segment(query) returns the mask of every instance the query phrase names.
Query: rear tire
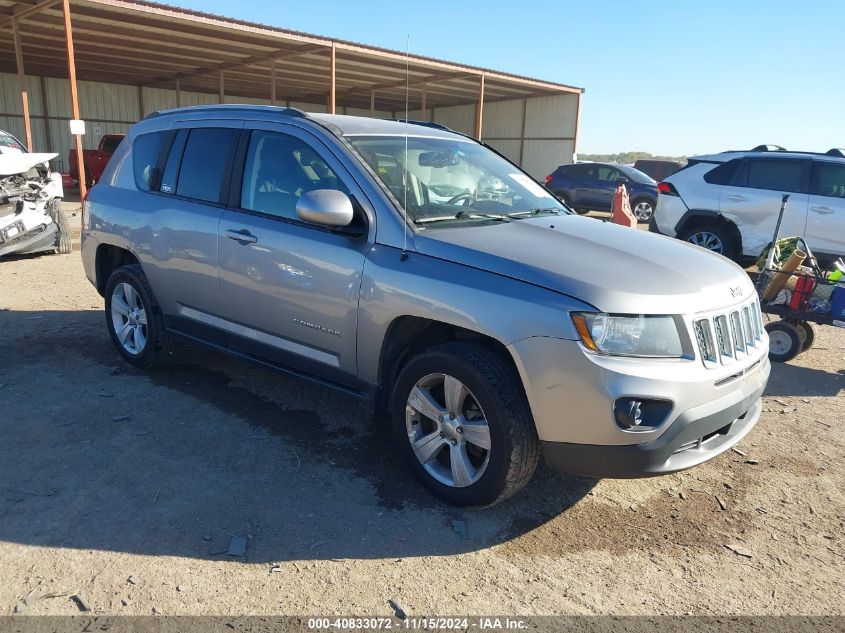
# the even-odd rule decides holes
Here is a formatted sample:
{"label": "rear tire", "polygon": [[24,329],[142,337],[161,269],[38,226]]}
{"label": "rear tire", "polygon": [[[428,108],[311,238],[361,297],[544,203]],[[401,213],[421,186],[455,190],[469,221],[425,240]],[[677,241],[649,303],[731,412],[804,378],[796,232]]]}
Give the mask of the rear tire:
{"label": "rear tire", "polygon": [[631,208],[633,214],[639,223],[647,223],[653,218],[655,207],[655,203],[651,200],[647,198],[637,198],[631,202]]}
{"label": "rear tire", "polygon": [[721,223],[710,222],[696,225],[684,230],[680,235],[680,239],[715,252],[735,261],[738,256],[738,244],[728,227]]}
{"label": "rear tire", "polygon": [[[540,447],[532,417],[515,371],[502,357],[484,347],[467,343],[448,343],[434,347],[410,360],[401,371],[393,388],[391,410],[396,438],[415,475],[433,493],[449,503],[464,506],[489,506],[508,498],[525,486],[531,478],[539,461]],[[449,398],[447,385],[452,385],[451,393],[462,395]]]}
{"label": "rear tire", "polygon": [[105,290],[105,315],[110,336],[119,354],[129,363],[140,368],[151,369],[164,365],[172,356],[173,342],[165,327],[162,312],[139,264],[129,264],[116,269],[109,278]]}
{"label": "rear tire", "polygon": [[53,199],[48,202],[48,214],[57,226],[56,241],[56,250],[58,254],[69,254],[72,250],[72,243],[71,230],[66,216],[64,212],[61,208],[59,199]]}
{"label": "rear tire", "polygon": [[767,323],[765,328],[769,336],[769,359],[774,362],[787,362],[791,360],[802,351],[802,341],[801,336],[798,330],[795,326],[788,322],[781,320]]}

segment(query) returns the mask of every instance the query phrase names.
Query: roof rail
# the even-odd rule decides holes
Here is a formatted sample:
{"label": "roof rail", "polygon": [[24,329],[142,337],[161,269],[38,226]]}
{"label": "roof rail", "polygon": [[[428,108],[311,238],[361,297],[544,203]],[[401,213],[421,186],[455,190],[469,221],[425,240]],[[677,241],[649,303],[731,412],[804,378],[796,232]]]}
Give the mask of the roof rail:
{"label": "roof rail", "polygon": [[305,112],[296,108],[288,107],[250,104],[212,104],[208,105],[199,105],[182,107],[156,111],[151,113],[144,120],[177,113],[183,113],[200,112],[204,113],[225,112],[241,111],[245,110],[249,111],[268,112],[299,118],[310,118]]}
{"label": "roof rail", "polygon": [[394,119],[396,122],[412,124],[418,125],[435,129],[457,133],[456,131],[444,125],[432,122],[407,119]]}
{"label": "roof rail", "polygon": [[750,150],[751,151],[767,152],[768,151],[788,151],[783,147],[778,145],[768,144],[763,144],[755,147]]}

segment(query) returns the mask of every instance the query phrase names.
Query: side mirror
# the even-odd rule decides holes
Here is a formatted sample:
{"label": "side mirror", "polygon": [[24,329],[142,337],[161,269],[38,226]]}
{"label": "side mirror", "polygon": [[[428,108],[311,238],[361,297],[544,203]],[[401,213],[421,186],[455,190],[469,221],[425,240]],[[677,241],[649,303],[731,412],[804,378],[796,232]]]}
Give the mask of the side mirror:
{"label": "side mirror", "polygon": [[303,221],[324,226],[338,227],[347,226],[353,221],[353,207],[350,198],[344,193],[338,190],[320,189],[303,193],[299,198],[296,205],[297,216]]}

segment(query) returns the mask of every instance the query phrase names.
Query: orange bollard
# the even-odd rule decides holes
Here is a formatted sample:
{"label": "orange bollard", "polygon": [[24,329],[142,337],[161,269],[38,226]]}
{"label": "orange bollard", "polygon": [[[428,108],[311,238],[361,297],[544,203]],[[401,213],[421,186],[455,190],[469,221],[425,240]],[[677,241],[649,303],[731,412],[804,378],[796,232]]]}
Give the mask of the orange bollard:
{"label": "orange bollard", "polygon": [[614,196],[612,206],[612,222],[616,224],[633,228],[637,228],[637,221],[632,212],[627,190],[624,184],[620,183],[617,187]]}

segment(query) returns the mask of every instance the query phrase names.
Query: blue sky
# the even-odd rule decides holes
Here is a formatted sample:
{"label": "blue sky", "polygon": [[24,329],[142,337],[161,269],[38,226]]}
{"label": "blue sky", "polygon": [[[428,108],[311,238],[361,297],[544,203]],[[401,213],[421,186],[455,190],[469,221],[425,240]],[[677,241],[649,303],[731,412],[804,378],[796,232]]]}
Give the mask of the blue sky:
{"label": "blue sky", "polygon": [[578,153],[598,153],[640,150],[664,154],[691,154],[750,147],[762,143],[776,143],[792,149],[821,150],[845,146],[845,56],[842,51],[845,5],[841,0],[736,0],[627,2],[616,0],[600,2],[486,0],[481,2],[431,0],[396,3],[374,0],[299,2],[260,0],[236,4],[228,0],[169,0],[180,6],[404,51],[408,33],[411,37],[411,52],[585,87]]}

